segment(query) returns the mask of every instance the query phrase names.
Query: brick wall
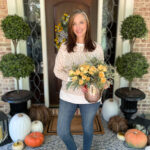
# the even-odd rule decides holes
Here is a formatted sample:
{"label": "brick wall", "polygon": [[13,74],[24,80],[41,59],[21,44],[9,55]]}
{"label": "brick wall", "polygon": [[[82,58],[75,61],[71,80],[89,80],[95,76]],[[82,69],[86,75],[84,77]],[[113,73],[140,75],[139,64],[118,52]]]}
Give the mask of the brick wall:
{"label": "brick wall", "polygon": [[[145,39],[139,40],[141,39],[136,40],[134,47],[134,51],[139,52],[141,52],[147,58],[149,65],[150,63],[150,0],[135,0],[134,3],[134,14],[138,14],[142,16],[145,20],[147,25],[147,27],[149,31],[147,36],[146,39]],[[138,88],[145,92],[146,96],[145,100],[142,101],[138,103],[138,108],[139,112],[143,112],[147,113],[149,112],[150,114],[150,67],[149,69],[149,73],[145,75],[144,75],[142,79],[135,79],[133,85],[133,86]]]}
{"label": "brick wall", "polygon": [[[4,78],[1,72],[0,73],[0,97],[5,93],[8,91],[13,90],[14,88],[14,79],[12,78]],[[0,27],[0,58],[1,60],[1,56],[7,53],[11,52],[10,44],[10,40],[9,40],[5,38],[3,33]],[[7,2],[7,0],[0,0],[0,22],[1,24],[1,20],[8,15]]]}

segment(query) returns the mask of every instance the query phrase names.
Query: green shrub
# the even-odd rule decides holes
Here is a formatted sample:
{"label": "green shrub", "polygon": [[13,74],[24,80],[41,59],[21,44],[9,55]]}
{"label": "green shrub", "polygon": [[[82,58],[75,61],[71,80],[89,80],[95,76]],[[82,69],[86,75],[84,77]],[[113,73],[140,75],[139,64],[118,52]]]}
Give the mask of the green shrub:
{"label": "green shrub", "polygon": [[6,38],[8,39],[17,40],[26,40],[27,38],[30,34],[30,28],[28,24],[23,20],[24,19],[16,15],[8,15],[7,17],[2,20],[1,26]]}
{"label": "green shrub", "polygon": [[22,76],[23,78],[29,76],[34,70],[34,65],[33,60],[29,57],[22,54],[14,54],[10,53],[8,54],[7,54],[3,56],[2,55],[2,60],[0,62],[0,69],[2,72],[4,77],[15,77],[17,79],[21,78]]}
{"label": "green shrub", "polygon": [[121,34],[123,39],[128,40],[133,40],[135,38],[140,38],[144,37],[148,30],[147,29],[146,24],[143,18],[139,15],[132,15],[128,17],[122,22],[121,29]]}
{"label": "green shrub", "polygon": [[128,80],[131,83],[132,82],[134,78],[141,78],[144,74],[148,73],[148,71],[149,63],[148,65],[146,58],[140,53],[130,52],[128,53],[127,53],[116,59],[116,67],[117,71],[120,75],[121,76]]}

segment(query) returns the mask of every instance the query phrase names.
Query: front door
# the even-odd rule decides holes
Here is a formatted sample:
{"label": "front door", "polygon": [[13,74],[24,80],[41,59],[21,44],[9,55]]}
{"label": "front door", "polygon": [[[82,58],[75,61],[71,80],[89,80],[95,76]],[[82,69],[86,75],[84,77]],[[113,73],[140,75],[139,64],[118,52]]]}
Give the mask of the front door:
{"label": "front door", "polygon": [[49,91],[50,103],[50,107],[57,107],[59,103],[59,93],[61,85],[61,81],[54,76],[53,70],[55,61],[56,53],[57,55],[57,50],[54,45],[54,35],[55,35],[54,31],[55,25],[57,25],[60,20],[60,19],[64,13],[72,14],[71,13],[72,11],[76,9],[81,9],[85,11],[89,17],[90,21],[91,21],[92,33],[92,37],[96,42],[97,32],[97,14],[98,0],[46,0],[45,2],[46,20],[47,38],[47,42],[48,66],[49,84]]}

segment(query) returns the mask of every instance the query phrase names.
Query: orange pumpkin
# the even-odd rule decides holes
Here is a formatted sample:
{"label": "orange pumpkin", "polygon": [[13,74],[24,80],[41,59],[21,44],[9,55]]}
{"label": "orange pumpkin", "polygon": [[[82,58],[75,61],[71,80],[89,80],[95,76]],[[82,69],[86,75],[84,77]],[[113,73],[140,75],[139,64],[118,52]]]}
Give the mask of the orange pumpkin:
{"label": "orange pumpkin", "polygon": [[135,148],[144,148],[146,146],[147,142],[147,137],[142,131],[135,129],[129,129],[125,134],[125,139],[128,145]]}
{"label": "orange pumpkin", "polygon": [[41,144],[42,146],[42,144],[44,141],[44,135],[42,133],[38,132],[34,132],[30,133],[30,134],[26,136],[24,141],[27,146],[32,147],[39,147]]}

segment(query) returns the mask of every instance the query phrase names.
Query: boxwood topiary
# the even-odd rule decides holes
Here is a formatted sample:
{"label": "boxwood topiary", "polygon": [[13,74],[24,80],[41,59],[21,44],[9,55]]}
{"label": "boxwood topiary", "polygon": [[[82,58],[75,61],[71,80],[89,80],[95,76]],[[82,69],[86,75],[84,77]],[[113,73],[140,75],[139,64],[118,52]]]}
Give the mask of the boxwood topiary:
{"label": "boxwood topiary", "polygon": [[0,62],[0,70],[4,73],[2,74],[6,77],[16,77],[14,78],[18,79],[22,77],[24,78],[28,76],[32,73],[34,69],[34,65],[33,60],[29,57],[26,56],[22,54],[15,54],[9,53],[3,56],[2,57],[1,61]]}
{"label": "boxwood topiary", "polygon": [[11,39],[14,45],[15,51],[16,54],[17,45],[19,40],[26,40],[27,38],[30,34],[31,33],[29,25],[23,20],[23,18],[17,15],[9,15],[3,19],[1,23],[1,26],[5,36],[7,39]]}
{"label": "boxwood topiary", "polygon": [[131,48],[131,52],[133,49],[133,45],[136,38],[143,38],[146,34],[148,32],[145,21],[144,22],[144,18],[139,15],[132,15],[126,18],[125,19],[122,23],[121,25],[121,29],[120,34],[121,32],[122,39],[127,40],[129,40]]}
{"label": "boxwood topiary", "polygon": [[121,32],[122,39],[127,40],[129,40],[130,44],[130,52],[125,54],[120,57],[120,55],[116,60],[116,64],[115,62],[117,72],[123,77],[129,81],[129,88],[131,91],[131,85],[134,78],[140,78],[149,71],[148,70],[149,65],[147,62],[146,58],[140,53],[131,52],[133,51],[133,49],[134,43],[136,38],[143,38],[146,34],[148,30],[147,29],[146,24],[143,18],[139,15],[132,15],[128,17],[122,22],[121,29],[120,34]]}
{"label": "boxwood topiary", "polygon": [[131,89],[131,84],[134,78],[141,78],[144,74],[148,73],[148,68],[149,66],[146,59],[141,53],[130,52],[128,53],[127,53],[123,55],[121,56],[123,57],[118,57],[116,61],[117,71],[120,75],[129,81],[129,86]]}
{"label": "boxwood topiary", "polygon": [[17,54],[17,46],[19,41],[22,40],[26,40],[27,38],[30,34],[31,33],[29,25],[23,20],[23,18],[16,15],[8,15],[2,20],[1,25],[3,31],[6,38],[11,39],[14,45],[15,50],[15,54],[10,53],[3,56],[2,55],[2,59],[0,62],[0,69],[2,72],[4,77],[15,77],[17,80],[17,91],[19,94],[19,78],[24,77],[22,78],[29,76],[32,71],[33,73],[34,69],[34,64],[33,60],[29,57],[23,54]]}

